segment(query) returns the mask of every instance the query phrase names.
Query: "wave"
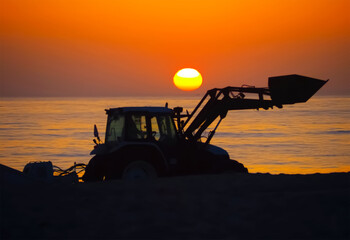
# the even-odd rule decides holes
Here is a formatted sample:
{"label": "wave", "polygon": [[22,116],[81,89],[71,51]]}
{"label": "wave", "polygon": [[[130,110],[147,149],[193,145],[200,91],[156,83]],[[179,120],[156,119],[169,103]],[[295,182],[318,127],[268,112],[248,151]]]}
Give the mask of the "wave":
{"label": "wave", "polygon": [[350,134],[350,130],[336,130],[334,131],[325,131],[321,133],[324,134],[337,134],[335,135],[340,134]]}

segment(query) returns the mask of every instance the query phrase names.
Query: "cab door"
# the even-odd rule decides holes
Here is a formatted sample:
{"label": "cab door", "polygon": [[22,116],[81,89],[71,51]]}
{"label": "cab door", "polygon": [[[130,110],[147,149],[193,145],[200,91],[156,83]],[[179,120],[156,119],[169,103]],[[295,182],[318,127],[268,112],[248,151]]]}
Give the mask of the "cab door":
{"label": "cab door", "polygon": [[150,115],[151,135],[152,141],[154,142],[162,149],[163,153],[168,161],[169,165],[176,165],[178,156],[177,157],[178,141],[174,123],[172,118],[168,115]]}

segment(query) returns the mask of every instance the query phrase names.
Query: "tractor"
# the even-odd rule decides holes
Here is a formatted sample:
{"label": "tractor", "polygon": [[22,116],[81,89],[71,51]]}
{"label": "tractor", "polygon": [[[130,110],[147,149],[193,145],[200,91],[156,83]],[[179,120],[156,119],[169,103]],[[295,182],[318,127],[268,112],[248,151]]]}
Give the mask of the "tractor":
{"label": "tractor", "polygon": [[[122,107],[106,109],[107,119],[104,143],[101,142],[96,125],[94,126],[95,146],[91,153],[93,156],[86,167],[83,182],[117,179],[149,179],[158,177],[200,174],[218,174],[228,172],[248,173],[248,169],[243,164],[231,159],[227,151],[210,143],[220,123],[226,117],[228,110],[259,109],[269,110],[274,107],[281,108],[285,105],[305,102],[315,94],[327,81],[317,79],[294,74],[268,78],[268,87],[260,88],[250,86],[215,88],[207,91],[205,95],[191,113],[183,111],[183,107],[168,108],[168,104],[163,107]],[[205,139],[202,134],[214,121],[216,124]]]}

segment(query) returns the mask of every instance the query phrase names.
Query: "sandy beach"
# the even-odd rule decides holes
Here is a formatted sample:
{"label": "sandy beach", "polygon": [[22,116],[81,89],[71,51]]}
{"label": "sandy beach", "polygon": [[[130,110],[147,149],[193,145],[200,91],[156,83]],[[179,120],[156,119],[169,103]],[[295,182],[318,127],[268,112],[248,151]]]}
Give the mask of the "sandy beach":
{"label": "sandy beach", "polygon": [[30,184],[9,182],[1,178],[1,239],[152,239],[156,238],[191,239],[315,239],[348,239],[350,230],[350,173],[332,173],[330,174],[293,175],[247,174],[190,176],[183,177],[163,178],[147,181],[117,181],[71,184],[46,184],[42,183]]}

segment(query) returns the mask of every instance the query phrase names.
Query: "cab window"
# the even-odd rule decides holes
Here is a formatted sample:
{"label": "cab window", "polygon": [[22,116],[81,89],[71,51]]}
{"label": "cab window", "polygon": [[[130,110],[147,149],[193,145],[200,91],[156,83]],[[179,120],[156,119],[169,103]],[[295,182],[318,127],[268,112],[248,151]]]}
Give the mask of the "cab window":
{"label": "cab window", "polygon": [[155,140],[161,142],[170,143],[174,143],[176,140],[176,133],[174,125],[172,120],[170,116],[162,115],[158,116],[155,116],[151,117],[152,134]]}
{"label": "cab window", "polygon": [[113,115],[115,116],[111,116],[109,122],[109,127],[107,131],[106,140],[106,142],[114,142],[119,141],[122,139],[124,132],[124,127],[125,119],[124,115]]}
{"label": "cab window", "polygon": [[158,125],[157,118],[155,117],[151,117],[151,121],[152,135],[154,139],[154,140],[159,141],[160,137],[160,131]]}
{"label": "cab window", "polygon": [[127,126],[127,139],[130,140],[140,140],[147,139],[147,128],[146,119],[145,115],[135,114],[131,114],[129,117],[128,123]]}

